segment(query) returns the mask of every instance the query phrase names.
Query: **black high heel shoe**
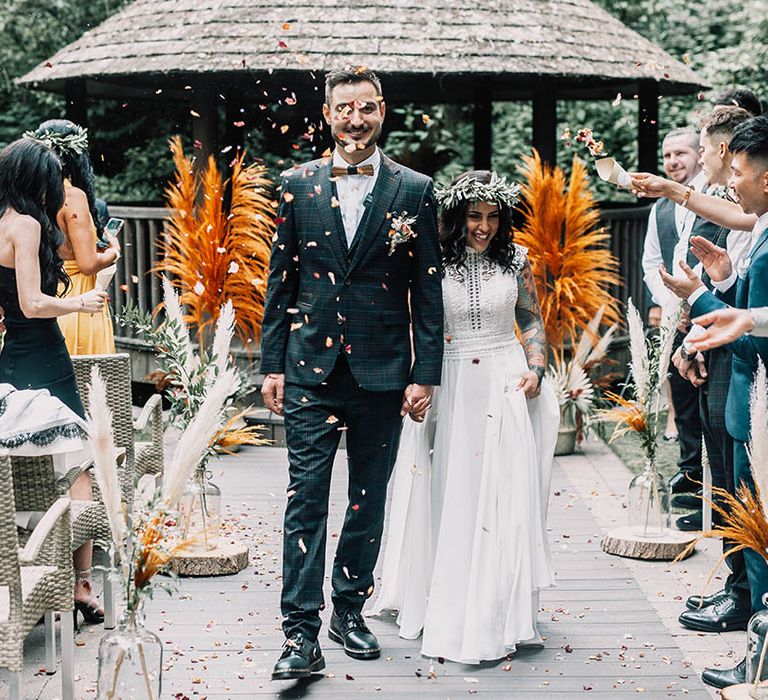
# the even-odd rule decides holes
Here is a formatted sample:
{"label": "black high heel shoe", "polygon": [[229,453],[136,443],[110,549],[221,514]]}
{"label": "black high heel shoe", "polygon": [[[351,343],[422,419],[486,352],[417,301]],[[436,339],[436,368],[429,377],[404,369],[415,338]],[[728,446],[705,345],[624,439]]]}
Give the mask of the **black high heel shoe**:
{"label": "black high heel shoe", "polygon": [[[91,598],[88,602],[75,600],[73,613],[75,629],[79,629],[78,620],[78,612],[82,614],[85,623],[93,625],[103,623],[105,618],[104,611],[100,607],[95,599]],[[91,593],[91,586],[89,578],[91,571],[90,569],[83,572],[76,572],[76,582],[82,584],[87,592]]]}

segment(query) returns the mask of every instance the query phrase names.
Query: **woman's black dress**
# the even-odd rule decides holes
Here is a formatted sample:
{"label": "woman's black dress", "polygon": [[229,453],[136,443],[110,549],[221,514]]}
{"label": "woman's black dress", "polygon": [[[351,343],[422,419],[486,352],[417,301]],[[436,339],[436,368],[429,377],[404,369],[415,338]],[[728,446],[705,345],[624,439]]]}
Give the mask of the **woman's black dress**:
{"label": "woman's black dress", "polygon": [[[83,405],[78,392],[72,363],[56,318],[27,319],[22,313],[19,302],[15,269],[0,266],[0,305],[4,309],[6,331],[2,350],[0,354],[0,382],[6,382],[18,389],[46,389],[81,417],[85,417]],[[47,294],[54,295],[55,291],[43,290]]]}

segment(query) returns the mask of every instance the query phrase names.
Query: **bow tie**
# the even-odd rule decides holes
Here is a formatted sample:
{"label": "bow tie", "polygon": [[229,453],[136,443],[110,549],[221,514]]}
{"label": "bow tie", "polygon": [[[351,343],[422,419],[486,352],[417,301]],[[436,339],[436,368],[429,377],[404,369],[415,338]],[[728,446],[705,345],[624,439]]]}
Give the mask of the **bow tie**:
{"label": "bow tie", "polygon": [[332,167],[332,177],[342,177],[350,175],[374,176],[374,169],[373,165],[367,164],[369,165],[358,166],[336,167]]}

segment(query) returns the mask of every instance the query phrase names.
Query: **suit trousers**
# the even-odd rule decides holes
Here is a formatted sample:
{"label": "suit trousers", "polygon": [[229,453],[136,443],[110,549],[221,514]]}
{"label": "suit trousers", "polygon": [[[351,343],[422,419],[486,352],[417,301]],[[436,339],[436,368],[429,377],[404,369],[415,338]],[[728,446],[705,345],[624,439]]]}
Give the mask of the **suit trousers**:
{"label": "suit trousers", "polygon": [[[708,381],[700,388],[700,414],[703,434],[708,456],[713,486],[735,495],[733,471],[734,465],[734,451],[733,440],[727,431],[725,423],[725,405],[730,377],[731,353],[724,349],[715,349],[707,353]],[[743,551],[727,556],[726,562],[730,570],[724,588],[732,596],[746,601],[749,597],[749,584],[747,578]],[[723,540],[723,552],[727,551],[733,546],[729,540]],[[713,513],[715,524],[721,524],[718,515]],[[715,497],[716,501],[722,504],[722,500]]]}
{"label": "suit trousers", "polygon": [[[678,467],[681,471],[692,472],[698,480],[701,473],[701,452],[702,430],[699,414],[699,389],[693,386],[688,380],[681,377],[676,367],[670,362],[669,371],[669,379],[672,401],[675,411],[675,423],[677,428],[680,453]],[[682,341],[682,335],[678,330],[678,337],[675,342],[676,347]]]}
{"label": "suit trousers", "polygon": [[[752,612],[754,613],[767,607],[764,597],[768,591],[768,565],[763,557],[751,549],[745,549],[744,555],[752,605]],[[734,478],[737,486],[742,482],[754,492],[755,489],[746,448],[746,443],[738,440],[734,440]]]}
{"label": "suit trousers", "polygon": [[300,631],[307,639],[316,640],[321,626],[319,611],[325,607],[323,591],[329,493],[333,463],[342,432],[346,431],[349,479],[347,508],[336,551],[332,575],[332,599],[336,611],[361,610],[365,601],[373,593],[373,572],[379,553],[383,528],[388,481],[392,472],[400,439],[402,391],[373,392],[362,389],[355,380],[345,359],[341,354],[327,380],[317,387],[286,383],[284,402],[285,425],[289,462],[288,499],[284,518],[282,611],[285,636]]}

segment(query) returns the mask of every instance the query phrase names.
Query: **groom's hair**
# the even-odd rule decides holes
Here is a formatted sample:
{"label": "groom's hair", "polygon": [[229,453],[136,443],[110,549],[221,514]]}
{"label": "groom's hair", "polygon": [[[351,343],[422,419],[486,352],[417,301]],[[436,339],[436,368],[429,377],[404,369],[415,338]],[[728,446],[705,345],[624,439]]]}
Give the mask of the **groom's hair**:
{"label": "groom's hair", "polygon": [[378,96],[382,96],[381,82],[374,72],[363,66],[346,65],[343,68],[331,70],[326,76],[325,81],[325,103],[330,105],[332,92],[335,87],[342,84],[351,84],[363,82],[370,82],[375,87]]}
{"label": "groom's hair", "polygon": [[761,167],[768,169],[768,116],[760,116],[749,119],[738,126],[735,130],[728,149],[734,154],[744,153],[750,161],[759,160]]}

